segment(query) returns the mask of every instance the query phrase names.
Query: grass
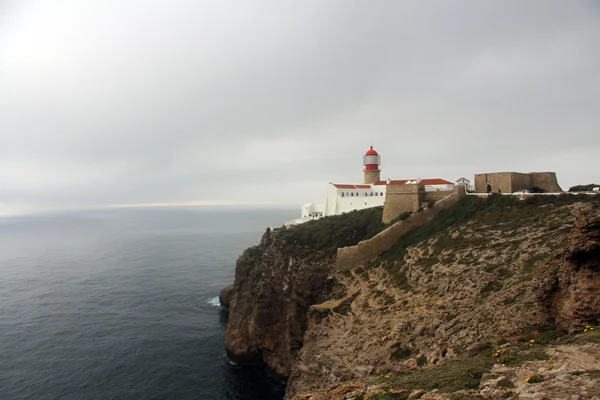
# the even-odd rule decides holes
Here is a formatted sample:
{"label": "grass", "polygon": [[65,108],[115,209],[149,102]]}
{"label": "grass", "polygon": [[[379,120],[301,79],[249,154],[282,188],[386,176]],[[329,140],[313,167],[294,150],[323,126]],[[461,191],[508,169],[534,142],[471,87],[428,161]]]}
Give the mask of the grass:
{"label": "grass", "polygon": [[529,361],[545,360],[549,358],[544,348],[537,345],[532,346],[534,347],[528,348],[511,348],[501,353],[501,356],[497,358],[498,364],[504,364],[510,366],[520,366]]}
{"label": "grass", "polygon": [[578,334],[565,336],[557,340],[558,343],[563,344],[577,344],[596,343],[600,343],[600,326],[594,326],[594,331],[583,332]]}
{"label": "grass", "polygon": [[390,386],[397,387],[408,390],[421,389],[429,391],[437,388],[441,392],[448,393],[461,390],[474,389],[478,389],[482,375],[490,370],[493,364],[492,360],[481,357],[450,360],[446,361],[443,365],[411,372],[401,374],[394,376],[389,380]]}

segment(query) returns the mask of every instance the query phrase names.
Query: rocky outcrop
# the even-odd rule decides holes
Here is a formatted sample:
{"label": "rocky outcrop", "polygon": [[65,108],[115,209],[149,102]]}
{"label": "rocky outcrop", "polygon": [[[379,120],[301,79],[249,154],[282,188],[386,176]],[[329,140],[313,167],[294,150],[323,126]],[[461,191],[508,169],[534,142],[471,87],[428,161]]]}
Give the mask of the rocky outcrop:
{"label": "rocky outcrop", "polygon": [[226,309],[229,309],[230,304],[233,293],[234,286],[232,285],[228,285],[221,290],[219,295],[219,299],[220,305]]}
{"label": "rocky outcrop", "polygon": [[316,257],[312,254],[304,255],[293,255],[284,240],[277,240],[274,230],[268,230],[264,235],[259,246],[247,249],[237,261],[235,281],[230,307],[230,315],[226,336],[226,348],[229,358],[239,364],[265,366],[276,377],[285,381],[289,376],[295,356],[302,347],[308,322],[308,311],[311,305],[322,302],[327,298],[330,282],[327,278],[331,271],[333,264],[331,257]]}
{"label": "rocky outcrop", "polygon": [[600,298],[598,294],[600,290],[600,211],[596,202],[587,204],[579,204],[573,208],[574,228],[565,238],[564,242],[565,246],[555,255],[554,268],[548,269],[540,287],[540,301],[545,304],[550,313],[554,317],[557,328],[571,333],[583,331],[587,325],[596,325],[600,323]]}

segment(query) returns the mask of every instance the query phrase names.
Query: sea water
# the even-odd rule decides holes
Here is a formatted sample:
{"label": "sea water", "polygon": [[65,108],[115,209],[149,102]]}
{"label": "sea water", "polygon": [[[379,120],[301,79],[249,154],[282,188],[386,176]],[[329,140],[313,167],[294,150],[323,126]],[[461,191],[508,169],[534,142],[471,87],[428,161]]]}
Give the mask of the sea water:
{"label": "sea water", "polygon": [[291,209],[239,208],[211,207],[112,209],[0,218],[0,399],[226,399],[263,400],[282,399],[284,387],[268,378],[265,370],[237,367],[228,362],[224,349],[227,314],[219,305],[217,296],[222,287],[233,282],[236,259],[246,247],[257,244],[268,226],[279,226],[283,221],[293,218],[298,211]]}

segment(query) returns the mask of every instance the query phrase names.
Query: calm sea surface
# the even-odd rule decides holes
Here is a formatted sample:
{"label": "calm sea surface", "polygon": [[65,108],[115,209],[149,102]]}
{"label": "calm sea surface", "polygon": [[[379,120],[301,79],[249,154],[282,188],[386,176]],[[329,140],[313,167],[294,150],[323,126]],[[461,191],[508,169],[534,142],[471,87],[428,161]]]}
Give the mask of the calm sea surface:
{"label": "calm sea surface", "polygon": [[227,316],[218,306],[218,290],[233,281],[235,262],[245,247],[257,244],[266,226],[280,226],[283,221],[296,217],[298,210],[271,210],[256,208],[188,208],[122,209],[7,218],[0,218],[0,399],[227,399],[270,400],[283,398],[283,387],[269,380],[264,371],[232,366],[227,361],[223,347]]}

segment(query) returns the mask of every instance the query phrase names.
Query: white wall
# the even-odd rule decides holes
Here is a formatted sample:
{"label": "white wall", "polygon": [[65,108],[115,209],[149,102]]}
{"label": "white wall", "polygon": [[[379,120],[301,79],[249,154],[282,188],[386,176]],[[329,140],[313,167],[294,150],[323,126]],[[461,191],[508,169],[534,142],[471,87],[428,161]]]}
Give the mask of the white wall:
{"label": "white wall", "polygon": [[[382,206],[385,200],[386,185],[373,186],[367,189],[340,189],[329,183],[327,190],[327,195],[324,212],[324,216],[340,214],[345,212],[378,206]],[[377,191],[377,196],[374,195]]]}
{"label": "white wall", "polygon": [[301,208],[301,217],[304,218],[317,218],[323,216],[325,205],[324,203],[307,203],[309,204],[304,204]]}
{"label": "white wall", "polygon": [[444,184],[442,185],[425,185],[425,191],[446,191],[450,190],[450,191],[454,190],[455,185],[453,184]]}

